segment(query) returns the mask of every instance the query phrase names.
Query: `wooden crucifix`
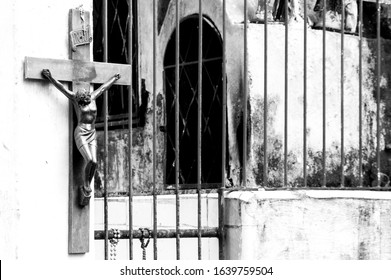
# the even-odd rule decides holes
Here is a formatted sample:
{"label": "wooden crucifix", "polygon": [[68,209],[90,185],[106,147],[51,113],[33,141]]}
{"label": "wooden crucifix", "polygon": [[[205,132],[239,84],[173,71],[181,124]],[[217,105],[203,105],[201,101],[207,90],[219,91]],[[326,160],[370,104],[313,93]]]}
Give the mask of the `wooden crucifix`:
{"label": "wooden crucifix", "polygon": [[[131,79],[131,65],[90,62],[90,45],[91,41],[89,24],[90,20],[90,13],[79,8],[69,10],[69,43],[70,60],[50,59],[25,57],[25,79],[49,80],[65,95],[70,99],[70,148],[69,215],[68,250],[69,254],[80,254],[89,252],[90,219],[89,196],[92,190],[86,186],[86,182],[90,183],[95,169],[96,159],[93,154],[97,149],[91,141],[95,139],[95,124],[96,110],[95,99],[113,84],[124,85],[130,85]],[[90,83],[103,84],[100,88],[90,94]],[[72,86],[70,91],[58,81],[71,82]],[[76,141],[72,141],[74,133]]]}

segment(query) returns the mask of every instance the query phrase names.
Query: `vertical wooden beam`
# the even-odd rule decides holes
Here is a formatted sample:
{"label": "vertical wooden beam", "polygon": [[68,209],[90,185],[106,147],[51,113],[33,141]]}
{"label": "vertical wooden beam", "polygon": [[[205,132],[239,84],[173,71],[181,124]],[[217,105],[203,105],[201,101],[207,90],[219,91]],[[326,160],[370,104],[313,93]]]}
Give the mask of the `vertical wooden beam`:
{"label": "vertical wooden beam", "polygon": [[[90,217],[90,209],[89,205],[83,207],[79,205],[78,196],[78,190],[79,186],[83,185],[84,161],[75,144],[73,137],[75,128],[77,124],[77,119],[74,110],[72,102],[70,102],[69,111],[70,116],[69,129],[70,157],[69,192],[69,215],[68,220],[69,224],[68,239],[68,254],[81,254],[89,252]],[[90,61],[90,44],[77,46],[76,51],[73,51],[71,47],[69,49],[70,59],[75,60]],[[80,15],[80,11],[76,9],[71,9],[69,15],[69,31],[82,29],[83,23]],[[72,91],[76,91],[82,88],[90,92],[90,84],[78,80],[77,75],[72,83]],[[90,19],[90,13],[85,11],[84,14],[84,22],[85,26],[89,25]]]}

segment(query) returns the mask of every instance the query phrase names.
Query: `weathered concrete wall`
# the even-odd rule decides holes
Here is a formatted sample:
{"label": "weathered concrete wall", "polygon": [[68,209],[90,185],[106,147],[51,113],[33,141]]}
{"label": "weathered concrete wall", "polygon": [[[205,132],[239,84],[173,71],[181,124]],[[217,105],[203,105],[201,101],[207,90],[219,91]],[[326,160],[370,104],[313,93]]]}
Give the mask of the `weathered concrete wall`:
{"label": "weathered concrete wall", "polygon": [[[268,131],[268,141],[269,184],[275,188],[283,183],[284,137],[284,38],[285,26],[273,25],[269,27],[268,56]],[[290,185],[297,186],[302,185],[303,163],[303,67],[303,29],[296,26],[289,29],[288,98],[288,180]],[[317,30],[308,30],[307,79],[307,129],[308,159],[307,170],[309,177],[309,186],[321,186],[323,121],[322,54],[322,32]],[[326,45],[326,157],[328,185],[338,186],[340,181],[341,125],[341,35],[337,33],[327,32]],[[264,29],[262,25],[251,25],[249,29],[249,70],[251,138],[249,142],[249,169],[253,171],[253,178],[248,179],[256,185],[260,185],[263,177],[263,144],[264,78],[264,46],[263,37]],[[344,54],[344,149],[346,160],[344,167],[347,186],[358,186],[359,110],[359,37],[346,34]],[[363,79],[362,83],[363,97],[363,132],[362,136],[363,146],[364,184],[369,186],[375,178],[376,122],[376,41],[371,39],[363,39]],[[382,58],[380,114],[381,126],[380,150],[384,150],[390,140],[389,127],[390,123],[389,110],[388,86],[391,72],[389,51],[391,43],[387,40],[382,40]],[[381,172],[389,174],[388,153],[382,152]]]}
{"label": "weathered concrete wall", "polygon": [[[108,136],[109,141],[108,156],[108,190],[111,195],[119,196],[128,194],[129,188],[129,140],[128,129],[124,130],[117,130],[109,131]],[[152,134],[152,128],[145,127],[141,128],[133,128],[132,135],[132,178],[132,186],[136,194],[147,194],[152,187],[152,156],[153,158],[152,137],[148,133]],[[103,172],[104,160],[104,142],[103,131],[97,132],[98,156],[98,170],[95,176],[95,197],[103,197],[104,193],[103,184],[104,176]],[[157,153],[157,158],[159,162],[157,166],[157,181],[162,182],[163,171],[162,162],[162,156]],[[162,185],[159,189],[161,191]]]}
{"label": "weathered concrete wall", "polygon": [[[132,165],[134,186],[137,193],[150,193],[152,188],[152,161],[153,129],[152,125],[153,62],[152,33],[153,35],[152,1],[139,1],[139,20],[140,30],[144,31],[139,33],[140,51],[140,79],[145,79],[146,89],[150,93],[148,103],[145,127],[134,129],[133,138],[133,161]],[[240,123],[241,112],[240,108],[243,73],[242,67],[243,49],[243,24],[243,1],[228,1],[227,8],[227,58],[228,64],[227,69],[228,89],[228,131],[230,158],[230,175],[235,183],[238,184],[240,175],[239,148],[236,139],[236,131]],[[157,40],[157,82],[156,86],[157,98],[157,127],[166,125],[165,98],[163,79],[163,62],[167,44],[175,28],[175,1],[163,1],[159,7],[161,25]],[[126,149],[127,137],[127,131],[118,132],[110,132],[109,136],[113,141],[110,145],[112,163],[109,167],[111,171],[109,187],[113,192],[122,193],[128,190],[128,160],[123,160],[127,155]],[[157,181],[161,191],[165,182],[165,169],[166,143],[165,134],[157,129]],[[203,2],[203,14],[213,22],[218,33],[222,36],[222,0],[217,0]],[[180,1],[180,15],[181,21],[191,15],[198,14],[198,1]],[[253,18],[257,7],[257,0],[250,0],[248,6],[249,18]],[[101,175],[97,175],[98,182]]]}
{"label": "weathered concrete wall", "polygon": [[[68,59],[68,10],[83,4],[85,9],[91,11],[93,2],[89,0],[55,1],[45,0],[39,1],[17,0],[2,1],[2,14],[0,21],[1,44],[0,49],[0,78],[2,89],[0,96],[0,244],[0,259],[69,259],[68,250],[68,193],[69,155],[68,100],[57,90],[46,82],[24,80],[23,63],[25,55],[48,58]],[[72,258],[89,258],[95,254],[73,256]]]}
{"label": "weathered concrete wall", "polygon": [[[240,185],[242,168],[240,156],[242,144],[241,140],[243,79],[243,1],[227,1],[227,8],[227,94],[229,167],[226,176],[236,185]],[[268,79],[269,111],[268,115],[269,183],[274,187],[282,184],[284,111],[284,37],[285,27],[281,25],[269,25]],[[264,25],[250,24],[248,32],[249,38],[248,50],[249,56],[249,117],[247,121],[250,129],[248,156],[248,185],[260,186],[263,176],[263,81]],[[289,28],[289,93],[288,166],[289,170],[288,179],[291,185],[302,185],[303,128],[303,24],[292,24]],[[316,186],[321,185],[322,107],[322,31],[308,29],[308,66],[307,70],[308,110],[308,164],[309,184]],[[340,98],[340,33],[327,32],[326,47],[327,58],[326,63],[326,118],[327,176],[329,185],[338,185],[340,176]],[[345,79],[344,83],[345,99],[344,113],[345,123],[346,183],[353,186],[358,184],[358,89],[359,85],[358,70],[358,36],[345,35]],[[375,81],[375,42],[371,39],[363,39],[363,127],[364,185],[370,185],[375,177],[374,157],[376,126]],[[162,77],[164,55],[168,41],[175,28],[175,1],[165,2],[159,16],[161,21],[157,52],[157,91],[159,100],[158,125],[165,125],[165,100]],[[146,79],[147,90],[152,92],[153,55],[150,45],[152,38],[152,1],[144,1],[140,6],[140,25],[145,32],[140,33],[141,65],[141,77]],[[388,129],[391,120],[388,111],[387,83],[390,77],[388,40],[382,40],[381,110],[382,128],[381,151],[391,139]],[[221,37],[222,31],[222,0],[203,2],[203,14],[212,21]],[[143,131],[138,132],[144,144],[143,153],[148,156],[152,150],[152,98],[150,98],[147,115],[147,123]],[[158,173],[158,182],[164,182],[164,166],[165,144],[163,132],[158,132]],[[181,20],[198,13],[198,1],[180,1],[180,14]],[[382,152],[381,172],[389,173],[388,153]],[[253,19],[258,1],[249,1],[249,19]],[[135,168],[135,175],[138,168],[150,168],[149,158],[139,157],[142,164]],[[152,179],[150,174],[140,171],[144,176],[144,185],[149,186]]]}
{"label": "weathered concrete wall", "polygon": [[372,192],[324,191],[307,191],[287,192],[283,191],[269,192],[262,191],[260,192],[233,192],[228,194],[225,199],[226,207],[225,217],[226,235],[226,259],[252,259],[317,260],[321,259],[336,260],[357,260],[361,259],[372,260],[391,260],[391,222],[389,218],[391,213],[391,195],[387,193]]}
{"label": "weathered concrete wall", "polygon": [[[243,25],[239,23],[243,21],[243,1],[227,1],[227,64],[228,95],[227,99],[229,151],[230,155],[229,175],[237,185],[240,179],[240,163],[236,132],[241,121],[241,112],[240,108],[243,74],[242,64],[243,54]],[[158,105],[157,126],[165,125],[165,98],[162,73],[164,56],[168,42],[175,29],[175,1],[164,1],[159,8],[161,23],[157,46],[157,85]],[[153,65],[153,50],[151,46],[152,38],[152,1],[143,1],[139,3],[140,27],[143,31],[140,35],[140,68],[141,78],[146,79],[146,87],[149,92],[153,91],[152,77]],[[211,20],[218,32],[222,37],[222,0],[217,0],[203,2],[203,16]],[[142,152],[147,155],[152,152],[152,100],[150,96],[145,129],[139,132],[137,137],[141,137],[144,141]],[[165,148],[165,137],[164,133],[157,131],[157,140],[158,182],[164,182]],[[136,162],[141,162],[143,167],[137,171],[135,166],[135,174],[139,172],[143,173],[143,190],[149,192],[152,180],[152,174],[143,170],[151,170],[152,164],[148,159],[140,157]],[[197,1],[180,1],[180,15],[181,21],[191,15],[198,14],[199,8]],[[254,17],[258,0],[249,0],[248,5],[248,13],[250,19]],[[138,182],[137,174],[134,179]]]}

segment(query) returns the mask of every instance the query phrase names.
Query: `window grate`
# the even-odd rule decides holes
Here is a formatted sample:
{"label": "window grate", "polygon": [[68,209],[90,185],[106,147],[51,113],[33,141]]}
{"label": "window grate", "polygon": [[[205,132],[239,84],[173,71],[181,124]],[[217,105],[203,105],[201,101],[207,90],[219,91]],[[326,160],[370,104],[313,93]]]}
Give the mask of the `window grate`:
{"label": "window grate", "polygon": [[[335,109],[339,115],[340,144],[338,158],[340,164],[331,172],[326,160],[330,155],[327,150],[327,111],[329,99],[327,93],[327,40],[330,30],[326,24],[326,13],[321,14],[322,50],[319,56],[322,82],[319,86],[322,92],[321,107],[321,150],[314,154],[308,144],[308,125],[311,93],[309,89],[309,32],[306,19],[303,22],[303,65],[302,72],[303,86],[302,131],[298,131],[302,138],[302,156],[300,160],[302,175],[294,184],[290,182],[289,171],[291,167],[289,146],[290,142],[289,128],[292,124],[288,114],[293,109],[289,97],[290,93],[289,74],[292,59],[289,55],[290,25],[289,19],[291,11],[290,0],[282,0],[277,3],[279,21],[285,25],[284,42],[284,66],[282,78],[284,82],[283,107],[283,139],[280,143],[282,162],[278,168],[278,185],[272,184],[271,171],[272,159],[269,135],[272,130],[267,121],[272,111],[268,104],[271,95],[270,54],[270,22],[263,20],[263,77],[264,83],[261,125],[263,142],[260,160],[257,166],[262,172],[256,187],[249,185],[249,141],[250,129],[248,105],[250,101],[249,86],[249,73],[248,32],[249,28],[247,0],[237,0],[244,3],[243,26],[243,81],[240,103],[242,110],[241,121],[237,139],[240,160],[239,183],[233,183],[228,180],[227,124],[227,61],[226,0],[222,0],[222,31],[221,35],[211,21],[203,16],[201,0],[198,15],[180,18],[180,0],[172,0],[170,4],[175,5],[175,28],[168,42],[166,52],[162,58],[166,126],[159,129],[166,133],[165,178],[157,178],[157,144],[158,139],[157,126],[157,63],[158,58],[157,44],[158,20],[160,29],[163,21],[157,14],[157,0],[153,0],[153,32],[152,36],[153,59],[153,89],[149,96],[152,109],[153,144],[152,155],[152,192],[144,195],[152,196],[153,222],[151,231],[153,240],[153,258],[158,260],[157,238],[175,238],[176,258],[181,259],[181,238],[197,238],[198,250],[198,259],[202,259],[203,238],[219,238],[219,258],[224,260],[224,191],[249,191],[262,189],[269,190],[357,190],[390,191],[389,176],[382,172],[381,149],[381,133],[385,125],[380,122],[381,109],[382,41],[381,2],[376,0],[376,48],[373,53],[375,68],[375,94],[376,115],[374,119],[374,154],[371,162],[363,144],[363,62],[363,36],[371,36],[363,28],[364,0],[359,0],[358,32],[349,32],[349,36],[357,36],[359,57],[358,116],[359,141],[355,154],[359,160],[354,182],[348,178],[345,164],[350,156],[345,149],[348,136],[345,129],[346,113],[346,97],[345,44],[346,36],[343,23],[340,32],[340,77],[339,91],[340,105]],[[138,65],[139,60],[138,39],[137,0],[94,0],[94,7],[101,7],[104,16],[97,15],[97,21],[94,25],[97,33],[101,32],[103,40],[94,46],[98,60],[125,63],[132,57],[134,83],[132,87],[113,90],[119,92],[105,93],[105,100],[102,104],[104,114],[99,119],[102,123],[96,125],[104,131],[104,173],[103,180],[105,199],[105,229],[95,231],[95,240],[105,239],[106,260],[108,241],[116,235],[108,229],[108,137],[109,129],[128,128],[128,144],[132,145],[133,126],[125,127],[126,123],[137,123],[139,95],[141,88]],[[129,239],[129,258],[133,259],[133,239],[142,237],[143,231],[134,228],[134,183],[132,179],[132,149],[128,146],[129,188],[126,193],[129,197],[129,229],[120,231],[120,239]],[[203,228],[201,221],[202,210],[201,194],[218,193],[218,227]],[[165,228],[158,226],[158,195],[175,194],[175,227]],[[181,196],[188,193],[197,194],[197,227],[184,229],[181,225]],[[265,18],[269,18],[270,4],[265,0],[259,0]],[[316,170],[308,171],[308,165],[311,158],[317,158]],[[341,22],[345,20],[345,1],[341,1]],[[115,111],[111,104],[120,101],[121,110]],[[303,10],[304,18],[308,17],[307,8]],[[115,32],[120,39],[113,39]],[[307,0],[304,0],[304,7],[308,6]],[[115,47],[111,49],[110,39]],[[322,4],[326,8],[326,0]]]}

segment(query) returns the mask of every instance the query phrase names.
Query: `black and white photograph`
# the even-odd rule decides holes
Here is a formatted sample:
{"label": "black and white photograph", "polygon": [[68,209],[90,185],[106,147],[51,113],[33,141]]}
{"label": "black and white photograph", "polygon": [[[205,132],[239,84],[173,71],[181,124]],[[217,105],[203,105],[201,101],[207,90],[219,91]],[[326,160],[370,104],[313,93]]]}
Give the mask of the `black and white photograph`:
{"label": "black and white photograph", "polygon": [[[39,269],[49,260],[56,267],[64,266],[64,276],[77,277],[152,279],[210,279],[235,277],[278,279],[338,279],[366,277],[383,279],[391,261],[391,0],[3,0],[0,19],[0,256],[8,279],[22,279],[26,276],[41,279],[53,279]],[[78,274],[69,262],[85,268]],[[7,263],[20,269],[7,272]],[[35,262],[39,263],[30,274],[26,272]],[[334,274],[337,267],[342,268],[342,274]]]}

